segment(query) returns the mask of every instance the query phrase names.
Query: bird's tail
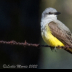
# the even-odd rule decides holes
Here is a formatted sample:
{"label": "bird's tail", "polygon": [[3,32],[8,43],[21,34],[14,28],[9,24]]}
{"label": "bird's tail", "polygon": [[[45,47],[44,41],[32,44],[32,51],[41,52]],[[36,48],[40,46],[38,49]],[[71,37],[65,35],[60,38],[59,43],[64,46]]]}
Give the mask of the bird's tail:
{"label": "bird's tail", "polygon": [[66,48],[68,49],[63,49],[70,53],[72,54],[72,48]]}

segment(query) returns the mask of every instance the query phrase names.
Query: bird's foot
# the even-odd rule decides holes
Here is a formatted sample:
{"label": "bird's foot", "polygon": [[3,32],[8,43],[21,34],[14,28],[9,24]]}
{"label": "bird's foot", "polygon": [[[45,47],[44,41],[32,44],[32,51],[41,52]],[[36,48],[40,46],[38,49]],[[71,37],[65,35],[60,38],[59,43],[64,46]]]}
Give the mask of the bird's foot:
{"label": "bird's foot", "polygon": [[52,52],[54,49],[56,53],[57,51],[56,45],[55,47],[51,47]]}
{"label": "bird's foot", "polygon": [[57,49],[55,45],[55,49],[54,47],[55,52],[57,52]]}

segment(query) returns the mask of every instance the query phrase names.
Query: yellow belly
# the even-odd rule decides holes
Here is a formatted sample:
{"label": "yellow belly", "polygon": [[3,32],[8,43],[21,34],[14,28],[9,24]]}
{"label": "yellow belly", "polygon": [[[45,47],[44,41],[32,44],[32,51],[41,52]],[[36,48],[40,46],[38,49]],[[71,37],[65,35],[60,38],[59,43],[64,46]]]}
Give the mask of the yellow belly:
{"label": "yellow belly", "polygon": [[51,46],[55,46],[53,47],[58,46],[64,46],[64,44],[59,40],[55,37],[53,36],[48,26],[48,24],[42,34],[42,37],[47,44]]}

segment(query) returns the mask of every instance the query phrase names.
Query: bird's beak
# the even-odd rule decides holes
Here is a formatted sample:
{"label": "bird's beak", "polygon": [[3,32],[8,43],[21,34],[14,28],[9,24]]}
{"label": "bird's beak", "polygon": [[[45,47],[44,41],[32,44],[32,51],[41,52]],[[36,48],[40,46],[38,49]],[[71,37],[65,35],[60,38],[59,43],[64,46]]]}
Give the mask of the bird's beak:
{"label": "bird's beak", "polygon": [[56,12],[55,15],[57,15],[62,14],[60,12]]}

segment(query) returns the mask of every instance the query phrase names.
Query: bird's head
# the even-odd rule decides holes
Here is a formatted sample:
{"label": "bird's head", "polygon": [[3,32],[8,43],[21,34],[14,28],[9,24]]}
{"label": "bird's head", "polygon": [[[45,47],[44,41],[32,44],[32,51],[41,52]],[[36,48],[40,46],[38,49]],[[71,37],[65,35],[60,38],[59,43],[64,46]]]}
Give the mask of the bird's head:
{"label": "bird's head", "polygon": [[52,18],[56,17],[57,19],[57,15],[62,14],[55,9],[50,7],[48,8],[47,8],[43,11],[42,16],[42,18]]}

